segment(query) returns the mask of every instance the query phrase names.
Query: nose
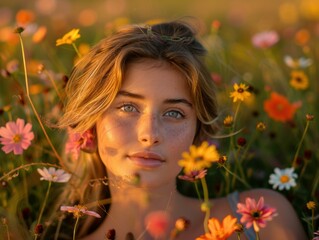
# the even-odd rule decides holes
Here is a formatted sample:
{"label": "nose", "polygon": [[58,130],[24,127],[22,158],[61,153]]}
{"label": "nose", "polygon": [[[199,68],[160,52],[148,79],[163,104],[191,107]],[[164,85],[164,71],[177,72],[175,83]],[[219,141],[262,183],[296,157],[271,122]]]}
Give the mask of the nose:
{"label": "nose", "polygon": [[161,130],[161,126],[159,117],[154,114],[147,114],[140,118],[138,124],[137,128],[138,136],[138,140],[144,145],[149,145],[149,146],[160,143],[161,141],[161,133],[160,135]]}

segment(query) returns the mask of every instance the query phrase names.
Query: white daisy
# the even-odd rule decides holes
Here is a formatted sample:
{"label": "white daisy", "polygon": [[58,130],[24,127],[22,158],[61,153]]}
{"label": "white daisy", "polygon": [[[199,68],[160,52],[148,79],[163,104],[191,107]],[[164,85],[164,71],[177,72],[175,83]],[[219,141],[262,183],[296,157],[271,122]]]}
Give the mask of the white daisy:
{"label": "white daisy", "polygon": [[71,177],[71,174],[65,172],[64,170],[60,169],[56,169],[53,167],[51,167],[48,169],[44,167],[43,169],[37,169],[38,173],[42,176],[40,179],[40,180],[44,180],[54,182],[60,182],[60,183],[64,182],[68,182]]}
{"label": "white daisy", "polygon": [[283,169],[275,168],[274,171],[275,173],[270,175],[269,182],[269,183],[273,185],[273,189],[274,189],[278,188],[280,191],[284,189],[288,190],[292,187],[296,187],[296,183],[295,179],[299,176],[295,173],[294,172],[294,168],[289,168]]}

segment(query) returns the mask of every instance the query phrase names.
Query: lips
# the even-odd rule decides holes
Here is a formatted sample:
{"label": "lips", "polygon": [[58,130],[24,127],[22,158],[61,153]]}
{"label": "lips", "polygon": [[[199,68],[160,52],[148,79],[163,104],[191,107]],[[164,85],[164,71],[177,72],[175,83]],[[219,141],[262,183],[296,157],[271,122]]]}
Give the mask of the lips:
{"label": "lips", "polygon": [[165,162],[162,156],[156,153],[152,152],[145,151],[143,152],[137,152],[129,155],[128,157],[131,162],[139,167],[148,169],[155,168],[159,167],[165,163]]}

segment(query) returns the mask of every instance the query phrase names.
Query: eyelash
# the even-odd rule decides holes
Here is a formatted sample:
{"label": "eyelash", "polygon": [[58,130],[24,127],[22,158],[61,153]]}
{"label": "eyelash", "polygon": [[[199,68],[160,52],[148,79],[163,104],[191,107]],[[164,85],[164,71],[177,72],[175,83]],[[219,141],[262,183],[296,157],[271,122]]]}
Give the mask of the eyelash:
{"label": "eyelash", "polygon": [[[137,110],[137,106],[136,108],[133,103],[123,103],[117,108],[124,112],[128,113],[133,112],[140,112]],[[185,118],[185,113],[184,115],[181,111],[175,110],[170,110],[168,111],[163,115],[166,116],[170,117],[170,116],[166,114],[168,114],[174,112],[172,113],[176,113],[180,116],[176,117],[172,117],[173,118],[177,119],[181,119]],[[135,108],[130,111],[125,110],[126,107],[130,107]]]}

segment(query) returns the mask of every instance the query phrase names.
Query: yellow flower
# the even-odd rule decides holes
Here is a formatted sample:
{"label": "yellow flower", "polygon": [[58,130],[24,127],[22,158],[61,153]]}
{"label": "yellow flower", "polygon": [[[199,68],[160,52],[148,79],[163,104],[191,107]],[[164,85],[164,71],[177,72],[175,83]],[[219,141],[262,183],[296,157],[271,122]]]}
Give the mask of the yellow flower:
{"label": "yellow flower", "polygon": [[291,76],[290,85],[294,88],[298,90],[303,90],[307,89],[309,85],[309,81],[308,78],[303,71],[300,71],[296,70],[291,72]]}
{"label": "yellow flower", "polygon": [[202,146],[197,147],[194,145],[191,146],[189,152],[183,152],[182,155],[183,159],[178,162],[178,164],[182,167],[184,167],[184,173],[188,174],[193,171],[198,171],[207,168],[209,168],[213,162],[215,162],[219,161],[219,154],[217,150],[215,145],[209,145],[207,141],[205,141],[200,145]]}
{"label": "yellow flower", "polygon": [[256,129],[261,132],[265,131],[266,130],[266,126],[265,123],[261,122],[258,122],[256,126]]}
{"label": "yellow flower", "polygon": [[310,210],[311,210],[315,209],[316,205],[317,204],[313,201],[309,201],[307,204],[307,208]]}
{"label": "yellow flower", "polygon": [[65,44],[72,44],[76,39],[80,38],[79,29],[72,29],[71,31],[67,33],[61,38],[56,40],[56,46],[57,46]]}
{"label": "yellow flower", "polygon": [[249,87],[242,83],[238,85],[236,82],[233,87],[235,91],[231,92],[230,97],[233,98],[233,102],[237,102],[235,101],[239,100],[243,101],[248,97],[252,94],[248,91],[247,91]]}
{"label": "yellow flower", "polygon": [[229,127],[232,126],[233,122],[233,117],[229,115],[227,116],[226,116],[223,122],[223,123],[225,127]]}

